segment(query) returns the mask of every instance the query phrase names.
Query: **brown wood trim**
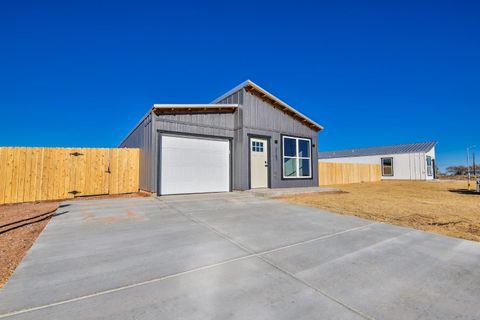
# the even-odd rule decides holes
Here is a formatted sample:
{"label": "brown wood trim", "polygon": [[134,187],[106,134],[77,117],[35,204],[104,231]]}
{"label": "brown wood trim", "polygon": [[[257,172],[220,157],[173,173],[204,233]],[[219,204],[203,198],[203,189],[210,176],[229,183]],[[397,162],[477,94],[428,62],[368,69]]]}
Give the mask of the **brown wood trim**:
{"label": "brown wood trim", "polygon": [[171,108],[154,108],[153,111],[157,116],[163,114],[199,114],[210,113],[232,113],[237,109],[235,108],[228,107],[212,108],[183,108],[173,107]]}

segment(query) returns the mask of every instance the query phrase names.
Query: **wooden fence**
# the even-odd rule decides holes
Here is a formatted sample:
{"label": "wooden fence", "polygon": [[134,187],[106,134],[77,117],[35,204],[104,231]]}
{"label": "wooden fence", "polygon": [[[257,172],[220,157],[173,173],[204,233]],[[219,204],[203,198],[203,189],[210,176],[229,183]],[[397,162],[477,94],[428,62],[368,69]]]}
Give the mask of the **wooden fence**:
{"label": "wooden fence", "polygon": [[339,163],[331,163],[319,161],[318,165],[319,183],[320,186],[337,184],[343,184],[367,182],[381,181],[381,169],[380,165],[370,164]]}
{"label": "wooden fence", "polygon": [[139,167],[139,149],[79,148],[37,148],[15,147],[0,147],[0,204],[49,200],[66,199],[78,196],[129,193],[138,191]]}

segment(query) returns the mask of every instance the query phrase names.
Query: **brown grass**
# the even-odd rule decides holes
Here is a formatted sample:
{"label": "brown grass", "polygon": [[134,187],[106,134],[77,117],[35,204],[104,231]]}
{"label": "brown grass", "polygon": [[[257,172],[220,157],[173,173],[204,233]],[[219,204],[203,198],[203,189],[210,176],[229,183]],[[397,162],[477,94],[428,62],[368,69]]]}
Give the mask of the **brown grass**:
{"label": "brown grass", "polygon": [[[58,201],[41,202],[27,203],[0,205],[0,288],[5,285],[9,278],[49,221],[54,214],[59,205]],[[76,198],[71,200],[108,199],[117,198],[146,197],[151,195],[142,191],[138,193],[111,195],[93,196]],[[132,213],[128,213],[127,218],[136,218]]]}
{"label": "brown grass", "polygon": [[467,182],[431,182],[409,181],[384,181],[380,182],[374,182],[335,186],[343,191],[343,193],[316,193],[293,195],[279,197],[279,199],[289,202],[320,208],[339,213],[415,228],[470,240],[480,241],[480,194],[467,190]]}

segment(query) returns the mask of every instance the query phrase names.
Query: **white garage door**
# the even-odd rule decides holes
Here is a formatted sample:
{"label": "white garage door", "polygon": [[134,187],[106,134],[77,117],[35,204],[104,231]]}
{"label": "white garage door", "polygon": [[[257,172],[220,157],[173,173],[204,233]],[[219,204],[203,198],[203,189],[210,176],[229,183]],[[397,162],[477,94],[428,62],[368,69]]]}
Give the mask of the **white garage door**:
{"label": "white garage door", "polygon": [[160,194],[164,195],[173,194],[199,193],[208,192],[228,192],[230,188],[230,149],[228,140],[217,140],[197,138],[169,136],[162,136],[161,145],[161,157]]}

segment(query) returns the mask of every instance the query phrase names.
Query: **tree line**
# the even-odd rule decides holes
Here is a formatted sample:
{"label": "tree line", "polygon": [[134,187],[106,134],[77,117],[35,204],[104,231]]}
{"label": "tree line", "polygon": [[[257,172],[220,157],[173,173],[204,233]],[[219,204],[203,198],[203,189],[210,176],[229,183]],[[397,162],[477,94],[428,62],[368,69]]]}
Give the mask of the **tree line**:
{"label": "tree line", "polygon": [[[467,166],[459,165],[457,166],[451,166],[446,168],[446,173],[450,175],[467,175]],[[475,172],[477,175],[480,174],[480,165],[475,165],[475,169],[471,164],[470,169],[470,173],[472,174]]]}

